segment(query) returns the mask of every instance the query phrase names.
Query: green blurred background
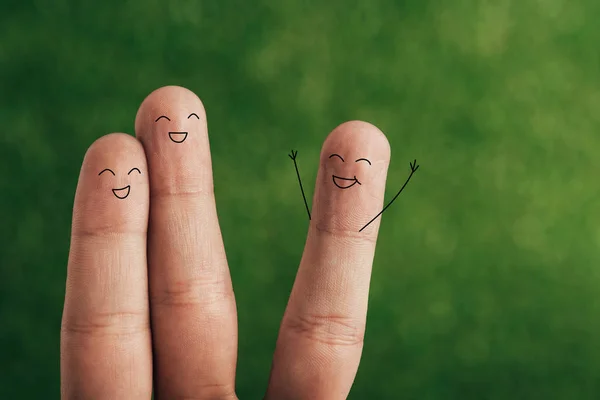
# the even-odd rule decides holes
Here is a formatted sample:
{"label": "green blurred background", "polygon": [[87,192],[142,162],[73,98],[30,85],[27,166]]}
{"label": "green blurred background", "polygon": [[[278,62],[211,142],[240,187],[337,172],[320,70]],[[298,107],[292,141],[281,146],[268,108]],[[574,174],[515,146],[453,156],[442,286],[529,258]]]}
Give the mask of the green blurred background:
{"label": "green blurred background", "polygon": [[84,150],[97,138],[114,130],[132,133],[136,108],[151,90],[170,83],[188,87],[202,98],[208,114],[218,210],[238,302],[240,339],[237,387],[240,399],[259,399],[266,386],[277,330],[305,243],[307,220],[289,151],[297,148],[300,171],[311,199],[321,144],[329,131],[345,120],[363,119],[385,131],[393,149],[386,196],[392,197],[408,176],[410,160],[417,158],[421,167],[403,194],[383,216],[374,267],[366,341],[351,399],[600,399],[600,206],[596,203],[600,162],[600,4],[597,0],[445,1],[440,0],[300,1],[160,1],[2,0],[0,11],[0,399],[51,399],[59,397],[59,339],[73,196]]}

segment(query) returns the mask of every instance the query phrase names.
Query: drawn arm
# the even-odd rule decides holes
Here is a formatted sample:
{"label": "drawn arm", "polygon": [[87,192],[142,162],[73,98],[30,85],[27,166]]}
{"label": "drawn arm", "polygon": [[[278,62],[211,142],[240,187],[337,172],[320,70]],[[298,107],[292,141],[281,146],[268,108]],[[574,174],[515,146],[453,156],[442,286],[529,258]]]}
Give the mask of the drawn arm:
{"label": "drawn arm", "polygon": [[411,164],[410,162],[411,172],[409,176],[404,184],[399,191],[393,198],[375,217],[359,230],[360,233],[363,230],[374,221],[393,203],[403,190],[406,186],[417,169],[418,169],[419,165],[416,164],[416,159]]}
{"label": "drawn arm", "polygon": [[301,179],[296,161],[297,151],[292,150],[290,155],[288,155],[294,162],[295,167],[300,187],[304,201],[308,215],[310,221],[311,219],[310,211],[309,209],[305,195],[302,184]]}

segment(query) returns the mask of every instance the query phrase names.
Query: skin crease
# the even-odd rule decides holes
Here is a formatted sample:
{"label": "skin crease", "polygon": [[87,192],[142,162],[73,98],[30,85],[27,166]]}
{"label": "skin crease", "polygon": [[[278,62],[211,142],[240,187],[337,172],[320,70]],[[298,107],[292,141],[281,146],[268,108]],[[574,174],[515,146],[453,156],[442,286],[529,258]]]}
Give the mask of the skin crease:
{"label": "skin crease", "polygon": [[[379,222],[375,222],[361,233],[357,231],[382,209],[386,178],[390,155],[390,147],[385,135],[373,125],[359,121],[350,121],[339,126],[328,136],[322,148],[314,198],[313,215],[305,248],[287,308],[280,328],[267,395],[267,400],[302,399],[320,399],[335,400],[347,397],[355,377],[361,357],[366,319],[369,286]],[[332,175],[357,178],[361,184],[342,190],[333,184]],[[341,155],[345,161],[329,157],[333,152]],[[362,157],[369,159],[372,164],[354,161]]]}
{"label": "skin crease", "polygon": [[[91,145],[84,158],[75,198],[65,300],[61,333],[61,392],[64,399],[86,398],[115,399],[148,399],[151,393],[152,381],[152,363],[147,290],[146,251],[146,236],[148,216],[149,194],[146,160],[141,144],[133,137],[123,134],[110,134],[99,139]],[[131,186],[129,196],[122,200],[115,197],[111,189]],[[109,172],[98,175],[105,167],[114,170],[116,177]],[[142,174],[135,172],[126,175],[135,166]]]}

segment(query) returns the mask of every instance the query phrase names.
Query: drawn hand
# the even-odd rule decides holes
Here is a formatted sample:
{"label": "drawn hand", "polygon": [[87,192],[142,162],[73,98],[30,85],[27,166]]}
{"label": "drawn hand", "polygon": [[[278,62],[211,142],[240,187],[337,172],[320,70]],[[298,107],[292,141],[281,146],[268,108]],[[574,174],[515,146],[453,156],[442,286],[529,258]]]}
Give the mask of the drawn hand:
{"label": "drawn hand", "polygon": [[412,174],[413,173],[419,168],[419,165],[416,164],[416,158],[413,163],[412,161],[410,164]]}
{"label": "drawn hand", "polygon": [[291,154],[288,155],[291,159],[295,161],[296,157],[298,152],[293,150],[292,149]]}
{"label": "drawn hand", "polygon": [[[75,198],[61,337],[61,390],[63,399],[149,400],[154,390],[154,399],[237,399],[235,388],[238,334],[236,304],[216,210],[212,176],[205,172],[210,160],[205,112],[198,98],[183,88],[167,87],[154,92],[143,102],[136,119],[136,139],[128,135],[108,135],[93,143],[84,158]],[[337,232],[327,233],[311,229],[300,267],[280,329],[266,396],[268,400],[303,399],[346,399],[357,370],[362,350],[371,266],[375,245],[374,240],[351,239]],[[174,129],[166,119],[155,122],[157,115],[165,114],[175,123],[176,113],[172,110],[189,110],[201,117],[178,122]],[[184,143],[172,143],[168,133],[180,126],[190,133]],[[110,189],[131,185],[128,198],[116,198]],[[329,203],[325,194],[314,201],[322,208]],[[142,172],[126,175],[133,165]],[[106,167],[115,172],[98,175]]]}

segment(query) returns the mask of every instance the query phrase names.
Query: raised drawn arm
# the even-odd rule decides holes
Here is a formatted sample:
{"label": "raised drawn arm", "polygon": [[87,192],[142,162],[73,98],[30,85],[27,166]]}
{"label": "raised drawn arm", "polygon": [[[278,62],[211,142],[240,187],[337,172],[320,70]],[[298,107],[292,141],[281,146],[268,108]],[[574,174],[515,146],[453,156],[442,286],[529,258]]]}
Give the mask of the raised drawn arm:
{"label": "raised drawn arm", "polygon": [[292,150],[290,155],[288,155],[294,162],[295,167],[300,187],[304,201],[307,212],[309,219],[310,221],[311,219],[310,211],[309,209],[305,195],[302,184],[301,179],[296,161],[297,151]]}
{"label": "raised drawn arm", "polygon": [[416,158],[414,161],[410,163],[411,172],[404,184],[399,191],[393,198],[375,217],[359,230],[360,233],[363,230],[370,224],[378,218],[395,200],[400,194],[406,186],[417,169],[418,169],[419,165],[416,164]]}

